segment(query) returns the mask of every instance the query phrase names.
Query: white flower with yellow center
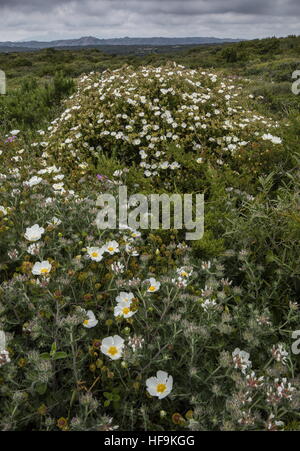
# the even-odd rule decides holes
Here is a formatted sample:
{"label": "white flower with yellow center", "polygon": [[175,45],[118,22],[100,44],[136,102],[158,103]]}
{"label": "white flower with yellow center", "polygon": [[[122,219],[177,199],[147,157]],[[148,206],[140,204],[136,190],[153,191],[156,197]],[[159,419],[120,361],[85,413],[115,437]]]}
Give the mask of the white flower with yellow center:
{"label": "white flower with yellow center", "polygon": [[133,238],[140,238],[141,236],[141,232],[134,230],[133,229],[130,233],[130,236]]}
{"label": "white flower with yellow center", "polygon": [[87,319],[83,321],[83,326],[87,328],[91,328],[95,327],[98,323],[98,321],[95,316],[93,312],[89,310],[89,311],[86,312],[87,318]]}
{"label": "white flower with yellow center", "polygon": [[119,317],[129,318],[133,316],[136,312],[137,311],[132,311],[130,307],[130,303],[129,305],[128,302],[124,301],[123,302],[119,302],[115,308],[114,309],[114,316],[116,317],[121,316]]}
{"label": "white flower with yellow center", "polygon": [[178,267],[177,272],[178,276],[182,278],[187,278],[191,276],[193,271],[187,268],[183,267],[179,268]]}
{"label": "white flower with yellow center", "polygon": [[109,242],[104,246],[106,252],[107,252],[112,255],[119,252],[119,244],[114,240]]}
{"label": "white flower with yellow center", "polygon": [[48,260],[44,261],[35,263],[32,269],[32,273],[35,275],[41,275],[45,276],[49,274],[51,270],[52,266]]}
{"label": "white flower with yellow center", "polygon": [[120,292],[120,293],[116,298],[116,302],[119,303],[126,303],[128,307],[129,306],[130,306],[132,301],[134,298],[134,294],[131,292]]}
{"label": "white flower with yellow center", "polygon": [[151,278],[147,281],[149,281],[150,285],[147,290],[147,292],[148,292],[152,293],[158,291],[160,287],[161,283],[155,280],[157,279],[153,278]]}
{"label": "white flower with yellow center", "polygon": [[64,183],[62,182],[54,184],[53,183],[53,187],[54,191],[63,192],[61,193],[65,192],[64,185]]}
{"label": "white flower with yellow center", "polygon": [[156,375],[156,377],[151,377],[147,379],[146,384],[148,393],[152,396],[156,396],[160,399],[162,399],[169,395],[172,390],[173,386],[173,377],[168,375],[169,374],[163,371],[158,371]]}
{"label": "white flower with yellow center", "polygon": [[40,240],[40,239],[42,235],[45,231],[45,229],[37,224],[35,224],[31,227],[27,228],[26,229],[24,236],[28,241],[34,242]]}
{"label": "white flower with yellow center", "polygon": [[117,360],[117,359],[121,358],[123,350],[124,345],[124,341],[120,336],[116,335],[115,336],[107,337],[102,340],[101,351],[101,352],[109,357],[113,360]]}
{"label": "white flower with yellow center", "polygon": [[54,226],[59,226],[62,222],[61,220],[56,217],[53,217],[50,222],[48,222],[49,225]]}
{"label": "white flower with yellow center", "polygon": [[102,248],[94,247],[88,247],[87,249],[87,253],[91,260],[98,262],[100,262],[103,258],[103,250]]}

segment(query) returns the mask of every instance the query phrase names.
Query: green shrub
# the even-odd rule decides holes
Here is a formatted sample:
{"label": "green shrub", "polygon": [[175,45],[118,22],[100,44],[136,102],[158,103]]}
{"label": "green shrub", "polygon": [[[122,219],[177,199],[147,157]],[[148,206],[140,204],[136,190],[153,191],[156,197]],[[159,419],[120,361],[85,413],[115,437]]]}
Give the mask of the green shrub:
{"label": "green shrub", "polygon": [[30,130],[44,127],[57,111],[57,106],[61,100],[70,94],[74,88],[74,84],[72,80],[63,76],[61,73],[57,73],[51,81],[40,83],[35,79],[30,78],[24,79],[19,89],[12,92],[6,97],[1,95],[0,102],[0,110],[2,113],[0,117],[2,133],[8,132],[13,129],[17,129]]}

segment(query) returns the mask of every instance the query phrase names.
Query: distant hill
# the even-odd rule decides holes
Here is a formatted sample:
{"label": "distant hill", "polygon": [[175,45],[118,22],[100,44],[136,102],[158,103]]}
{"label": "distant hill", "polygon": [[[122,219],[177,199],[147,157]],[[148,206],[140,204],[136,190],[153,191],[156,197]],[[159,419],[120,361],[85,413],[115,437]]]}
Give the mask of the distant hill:
{"label": "distant hill", "polygon": [[93,37],[82,37],[78,39],[57,40],[48,42],[33,41],[19,42],[13,42],[9,41],[5,42],[0,42],[1,51],[19,51],[22,49],[29,50],[49,48],[71,47],[102,46],[112,45],[129,46],[139,46],[144,45],[157,46],[192,45],[229,43],[234,42],[240,42],[242,39],[223,39],[212,37],[194,37],[172,38],[161,37],[143,38],[130,38],[130,37],[106,39],[100,39]]}

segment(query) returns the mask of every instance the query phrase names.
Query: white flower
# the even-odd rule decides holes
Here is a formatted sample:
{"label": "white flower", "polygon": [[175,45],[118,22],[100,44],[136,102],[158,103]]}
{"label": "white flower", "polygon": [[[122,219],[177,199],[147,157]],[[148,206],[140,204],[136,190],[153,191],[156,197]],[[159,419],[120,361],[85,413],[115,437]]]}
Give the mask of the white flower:
{"label": "white flower", "polygon": [[145,151],[143,150],[139,151],[139,152],[141,159],[146,159],[147,157],[147,155]]}
{"label": "white flower", "polygon": [[54,191],[59,191],[63,192],[65,191],[64,188],[64,183],[62,182],[54,184],[53,183],[53,187]]}
{"label": "white flower", "polygon": [[52,266],[49,262],[48,260],[40,262],[35,263],[35,264],[32,269],[32,273],[35,275],[47,275],[51,270]]}
{"label": "white flower", "polygon": [[128,302],[124,301],[121,302],[120,301],[114,309],[114,316],[116,317],[121,316],[125,318],[129,318],[133,316],[136,312],[137,311],[132,311],[130,308],[130,303],[128,306]]}
{"label": "white flower", "polygon": [[180,168],[180,164],[179,163],[175,161],[176,162],[174,162],[170,165],[170,169],[172,169],[172,170]]}
{"label": "white flower", "polygon": [[9,353],[5,348],[6,348],[6,340],[5,333],[4,331],[0,331],[0,368],[5,364],[10,362]]}
{"label": "white flower", "polygon": [[120,262],[115,262],[111,264],[111,268],[114,273],[118,274],[122,274],[124,272],[125,268],[125,266]]}
{"label": "white flower", "polygon": [[119,252],[119,244],[114,240],[105,244],[104,248],[106,252],[107,252],[112,255]]}
{"label": "white flower", "polygon": [[144,340],[141,336],[138,336],[134,335],[133,337],[129,337],[128,340],[128,345],[132,348],[133,352],[135,352],[143,346]]}
{"label": "white flower", "polygon": [[19,134],[20,132],[20,130],[13,130],[9,133],[13,136],[15,136]]}
{"label": "white flower", "polygon": [[130,233],[130,236],[133,238],[140,238],[141,236],[141,232],[137,231],[133,229],[132,230]]}
{"label": "white flower", "polygon": [[176,285],[176,287],[181,288],[185,288],[188,284],[188,282],[186,278],[179,277],[176,279],[172,279],[172,283]]}
{"label": "white flower", "polygon": [[202,303],[201,306],[206,312],[211,308],[213,308],[217,305],[215,301],[213,300],[206,299],[205,302]]}
{"label": "white flower", "polygon": [[160,162],[159,167],[161,169],[168,169],[169,167],[169,162],[167,161],[165,161],[161,163]]}
{"label": "white flower", "polygon": [[120,292],[120,293],[116,298],[116,302],[119,303],[124,303],[124,302],[129,306],[130,306],[132,301],[134,298],[134,294],[131,292]]}
{"label": "white flower", "polygon": [[191,276],[193,272],[193,270],[189,268],[190,269],[183,267],[177,269],[177,273],[180,277],[185,278],[187,278]]}
{"label": "white flower", "polygon": [[53,177],[54,182],[55,181],[63,180],[65,176],[63,174],[59,174]]}
{"label": "white flower", "polygon": [[102,248],[94,247],[88,247],[87,249],[87,253],[91,260],[98,262],[100,262],[103,258],[103,250]]}
{"label": "white flower", "polygon": [[26,233],[25,231],[24,237],[29,241],[34,242],[40,240],[40,239],[42,235],[45,231],[45,229],[37,224],[34,224],[32,227],[26,228]]}
{"label": "white flower", "polygon": [[83,322],[83,326],[87,328],[91,328],[95,327],[98,323],[98,321],[95,317],[94,313],[90,310],[86,312],[86,314],[88,318]]}
{"label": "white flower", "polygon": [[204,270],[209,270],[211,267],[211,262],[209,261],[207,262],[203,262],[201,265],[201,269]]}
{"label": "white flower", "polygon": [[262,137],[263,140],[269,140],[274,144],[280,144],[282,143],[282,139],[280,137],[274,136],[271,134],[264,134]]}
{"label": "white flower", "polygon": [[60,225],[62,222],[61,220],[56,217],[53,217],[50,222],[48,222],[49,225],[56,226]]}
{"label": "white flower", "polygon": [[11,359],[10,361],[9,353],[8,351],[4,349],[2,351],[0,348],[0,367],[8,363],[10,363]]}
{"label": "white flower", "polygon": [[163,371],[157,371],[156,377],[151,377],[147,379],[146,384],[148,393],[152,396],[156,396],[160,399],[162,399],[169,395],[172,390],[173,384],[173,377],[168,375],[169,374]]}
{"label": "white flower", "polygon": [[289,355],[284,346],[285,345],[279,344],[277,346],[275,345],[272,346],[271,352],[274,359],[278,362],[282,362],[283,365],[286,365],[287,361],[287,358]]}
{"label": "white flower", "polygon": [[43,179],[40,177],[34,176],[32,177],[27,181],[23,183],[25,184],[23,185],[31,187],[36,185],[42,182]]}
{"label": "white flower", "polygon": [[119,177],[123,174],[123,170],[116,170],[115,172],[114,170],[113,176],[115,177]]}
{"label": "white flower", "polygon": [[161,283],[155,280],[157,279],[153,278],[150,278],[149,281],[150,285],[147,290],[147,292],[155,292],[159,290],[161,284],[159,284]]}
{"label": "white flower", "polygon": [[245,351],[241,350],[237,347],[233,352],[232,354],[234,363],[234,368],[239,369],[244,373],[245,373],[247,369],[251,367],[252,365],[251,361],[249,360],[250,354]]}
{"label": "white flower", "polygon": [[128,244],[125,245],[125,249],[128,254],[132,256],[139,256],[139,254],[137,250],[133,247],[132,246],[132,245],[128,243]]}
{"label": "white flower", "polygon": [[27,251],[29,254],[34,255],[38,255],[40,250],[41,245],[39,244],[41,243],[34,243],[29,246],[28,245]]}
{"label": "white flower", "polygon": [[6,209],[2,206],[0,206],[0,212],[5,216],[6,216],[8,212],[7,209]]}
{"label": "white flower", "polygon": [[102,340],[101,350],[103,354],[107,355],[109,357],[113,360],[115,360],[119,359],[122,355],[124,345],[124,341],[120,336],[116,335],[115,336],[107,337]]}

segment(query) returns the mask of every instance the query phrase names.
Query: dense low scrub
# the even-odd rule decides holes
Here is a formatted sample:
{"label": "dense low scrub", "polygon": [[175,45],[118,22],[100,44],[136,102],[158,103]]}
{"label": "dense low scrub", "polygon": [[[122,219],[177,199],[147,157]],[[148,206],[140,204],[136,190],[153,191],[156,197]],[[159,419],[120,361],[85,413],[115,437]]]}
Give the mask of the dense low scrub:
{"label": "dense low scrub", "polygon": [[72,93],[74,89],[74,84],[73,80],[66,77],[61,73],[56,73],[52,80],[41,81],[29,77],[24,79],[18,88],[9,92],[9,95],[0,97],[0,129],[2,133],[6,133],[17,127],[31,135],[33,131],[42,127],[46,127],[49,121],[58,111],[58,106],[61,100]]}

